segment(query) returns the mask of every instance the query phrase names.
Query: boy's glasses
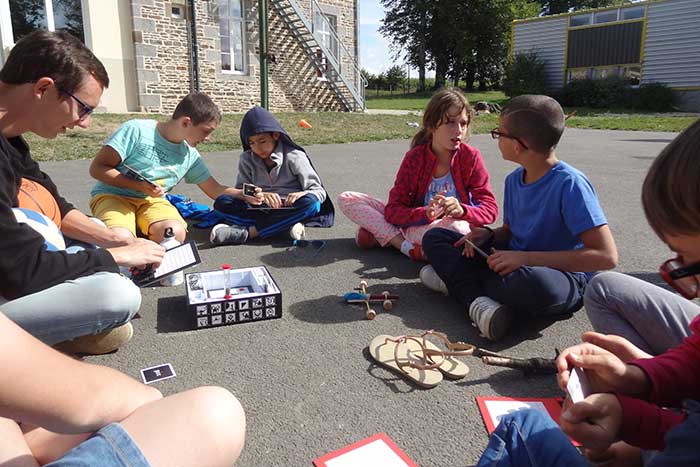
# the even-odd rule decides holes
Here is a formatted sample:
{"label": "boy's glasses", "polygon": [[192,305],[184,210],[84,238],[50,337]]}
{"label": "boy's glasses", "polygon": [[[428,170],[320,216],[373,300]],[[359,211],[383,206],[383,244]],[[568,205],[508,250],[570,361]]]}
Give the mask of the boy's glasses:
{"label": "boy's glasses", "polygon": [[95,108],[88,105],[82,101],[74,95],[64,90],[60,90],[61,93],[72,98],[74,100],[75,100],[79,107],[79,113],[78,111],[79,120],[83,120],[89,116],[95,109]]}
{"label": "boy's glasses", "polygon": [[497,128],[496,128],[490,131],[490,133],[492,138],[494,139],[498,139],[502,137],[505,138],[512,139],[516,141],[522,145],[526,150],[529,150],[529,147],[520,139],[518,137],[512,136],[502,132]]}
{"label": "boy's glasses", "polygon": [[697,280],[694,276],[700,274],[700,262],[694,263],[689,265],[685,265],[679,256],[678,258],[669,259],[660,266],[659,271],[662,278],[679,293],[687,299],[691,300],[697,297],[700,286]]}
{"label": "boy's glasses", "polygon": [[294,240],[292,246],[288,249],[293,255],[298,256],[301,250],[309,247],[313,252],[314,256],[318,254],[325,246],[326,242],[323,240],[309,240],[301,239],[299,240]]}

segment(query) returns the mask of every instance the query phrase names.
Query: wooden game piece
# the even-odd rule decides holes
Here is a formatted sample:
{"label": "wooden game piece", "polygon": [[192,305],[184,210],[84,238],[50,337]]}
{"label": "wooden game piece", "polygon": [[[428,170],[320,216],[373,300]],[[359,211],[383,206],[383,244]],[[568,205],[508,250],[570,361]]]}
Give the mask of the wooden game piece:
{"label": "wooden game piece", "polygon": [[390,311],[393,307],[393,303],[389,298],[390,295],[388,291],[383,291],[382,294],[384,298],[382,305],[383,305],[384,310]]}
{"label": "wooden game piece", "polygon": [[366,309],[366,319],[371,320],[375,318],[377,313],[370,305],[371,302],[381,302],[384,310],[391,310],[394,304],[393,301],[398,300],[399,296],[390,294],[388,291],[384,291],[380,294],[369,294],[367,291],[368,282],[364,280],[360,280],[359,287],[355,288],[360,293],[352,292],[344,293],[344,300],[348,303],[361,303],[365,305]]}

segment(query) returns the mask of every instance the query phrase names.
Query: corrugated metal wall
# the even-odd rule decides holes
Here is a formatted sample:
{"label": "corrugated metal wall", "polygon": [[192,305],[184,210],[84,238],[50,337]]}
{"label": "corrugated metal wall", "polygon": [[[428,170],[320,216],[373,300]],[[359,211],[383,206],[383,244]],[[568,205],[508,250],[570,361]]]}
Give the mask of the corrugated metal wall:
{"label": "corrugated metal wall", "polygon": [[535,51],[540,59],[546,61],[547,86],[553,88],[563,87],[566,46],[567,18],[563,17],[515,24],[514,37],[514,54]]}
{"label": "corrugated metal wall", "polygon": [[700,87],[700,0],[677,0],[660,3],[651,3],[648,8],[648,18],[642,77],[642,83],[657,82],[664,83],[672,87]]}

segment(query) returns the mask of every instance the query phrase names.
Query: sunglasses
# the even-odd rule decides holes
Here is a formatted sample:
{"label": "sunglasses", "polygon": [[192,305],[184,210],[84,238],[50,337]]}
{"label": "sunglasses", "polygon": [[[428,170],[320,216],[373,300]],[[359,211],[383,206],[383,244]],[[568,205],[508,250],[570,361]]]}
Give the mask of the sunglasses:
{"label": "sunglasses", "polygon": [[695,263],[688,265],[684,265],[683,261],[679,258],[674,258],[666,261],[660,266],[659,271],[662,278],[679,293],[684,297],[691,300],[697,297],[700,286],[698,282],[694,276],[700,274],[700,262]]}
{"label": "sunglasses", "polygon": [[502,137],[505,138],[512,139],[516,141],[520,144],[527,150],[529,150],[529,147],[520,139],[502,132],[497,128],[496,128],[490,131],[490,133],[492,138],[494,139],[498,139]]}
{"label": "sunglasses", "polygon": [[60,90],[61,93],[72,98],[74,100],[75,100],[79,107],[79,113],[78,111],[79,120],[83,120],[89,116],[95,109],[95,108],[88,105],[82,101],[73,94],[63,90]]}
{"label": "sunglasses", "polygon": [[310,247],[313,252],[314,256],[318,254],[325,246],[326,242],[323,240],[309,240],[301,239],[299,240],[294,240],[292,246],[288,249],[293,255],[298,256],[301,250]]}

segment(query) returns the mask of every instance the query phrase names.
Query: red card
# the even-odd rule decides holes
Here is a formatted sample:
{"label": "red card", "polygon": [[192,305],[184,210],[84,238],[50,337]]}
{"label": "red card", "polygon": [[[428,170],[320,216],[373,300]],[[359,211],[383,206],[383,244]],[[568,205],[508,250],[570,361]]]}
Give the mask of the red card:
{"label": "red card", "polygon": [[384,433],[379,433],[333,452],[329,453],[314,460],[313,463],[316,467],[419,467]]}
{"label": "red card", "polygon": [[[489,434],[494,431],[500,417],[510,412],[527,407],[545,411],[557,423],[561,415],[563,398],[520,398],[498,397],[476,397],[476,401]],[[571,440],[575,447],[582,446],[577,441]]]}

